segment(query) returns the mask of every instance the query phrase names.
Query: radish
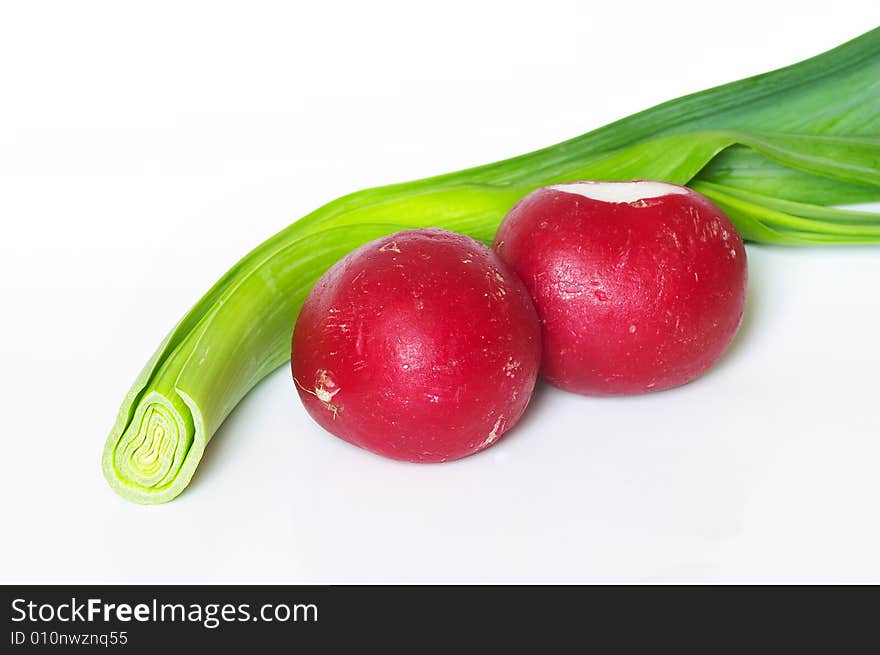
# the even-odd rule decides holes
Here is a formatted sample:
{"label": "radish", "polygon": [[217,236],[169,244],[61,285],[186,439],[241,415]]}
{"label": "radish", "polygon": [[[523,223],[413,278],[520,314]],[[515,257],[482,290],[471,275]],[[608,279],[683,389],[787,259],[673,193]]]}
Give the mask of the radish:
{"label": "radish", "polygon": [[531,396],[540,365],[540,325],[525,286],[491,249],[467,236],[437,229],[416,229],[397,233],[361,246],[331,267],[312,289],[297,320],[292,341],[292,371],[297,390],[309,414],[329,432],[363,448],[391,458],[416,462],[440,462],[464,457],[492,445],[519,420]]}
{"label": "radish", "polygon": [[648,181],[625,182],[576,182],[540,188],[522,199],[504,218],[493,243],[496,251],[523,280],[533,299],[541,321],[543,346],[542,375],[559,388],[590,395],[632,394],[667,389],[688,383],[709,369],[731,342],[741,323],[746,296],[747,268],[743,242],[731,222],[717,206],[693,190],[677,185]]}

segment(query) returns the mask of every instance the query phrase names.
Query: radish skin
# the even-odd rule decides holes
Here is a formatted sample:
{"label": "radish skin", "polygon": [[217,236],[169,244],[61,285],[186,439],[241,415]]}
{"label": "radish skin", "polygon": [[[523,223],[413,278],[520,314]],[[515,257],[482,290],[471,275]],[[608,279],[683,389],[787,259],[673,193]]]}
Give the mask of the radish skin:
{"label": "radish skin", "polygon": [[543,345],[542,375],[557,387],[587,395],[633,394],[667,389],[685,384],[702,375],[719,359],[740,327],[746,299],[747,268],[744,244],[732,223],[717,206],[690,188],[660,182],[638,181],[630,182],[580,182],[550,186],[532,192],[509,211],[496,234],[494,246],[500,257],[520,276],[532,296],[541,321]]}
{"label": "radish skin", "polygon": [[491,446],[516,424],[528,404],[540,365],[540,329],[534,308],[524,285],[488,247],[466,236],[438,229],[419,229],[397,233],[362,246],[334,265],[316,284],[302,308],[292,338],[292,370],[296,388],[309,414],[326,430],[358,446],[387,457],[414,462],[440,462],[464,457]]}

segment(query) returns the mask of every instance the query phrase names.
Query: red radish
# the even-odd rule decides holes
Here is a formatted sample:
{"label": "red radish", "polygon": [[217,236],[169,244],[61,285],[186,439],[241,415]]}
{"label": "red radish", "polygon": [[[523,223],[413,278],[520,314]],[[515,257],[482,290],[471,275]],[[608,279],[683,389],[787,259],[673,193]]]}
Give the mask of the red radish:
{"label": "red radish", "polygon": [[439,462],[464,457],[492,445],[519,420],[530,398],[540,366],[540,326],[526,288],[492,250],[467,236],[437,229],[420,229],[400,232],[362,246],[332,266],[311,291],[298,318],[292,339],[292,370],[297,389],[309,414],[328,431],[354,444],[390,458],[418,462]]}
{"label": "red radish", "polygon": [[526,196],[507,214],[496,235],[494,247],[503,260],[509,263],[529,289],[542,323],[543,356],[542,373],[554,386],[589,395],[631,394],[666,389],[688,383],[705,372],[722,355],[740,326],[746,297],[747,269],[744,244],[729,219],[709,200],[688,188],[660,182],[635,181],[631,182],[578,182],[541,188]]}

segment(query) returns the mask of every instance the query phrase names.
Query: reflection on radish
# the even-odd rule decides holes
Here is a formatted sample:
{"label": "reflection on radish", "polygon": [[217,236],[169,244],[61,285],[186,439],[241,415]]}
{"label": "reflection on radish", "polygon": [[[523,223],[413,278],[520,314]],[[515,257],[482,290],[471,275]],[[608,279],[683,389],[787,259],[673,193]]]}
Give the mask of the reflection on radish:
{"label": "reflection on radish", "polygon": [[523,284],[489,248],[466,236],[438,229],[420,229],[400,232],[362,246],[335,264],[315,285],[299,315],[292,341],[292,370],[298,392],[309,414],[328,431],[354,444],[387,457],[417,462],[438,462],[464,457],[492,445],[519,420],[531,396],[540,364],[540,329],[534,307]]}
{"label": "reflection on radish", "polygon": [[553,384],[567,390],[590,395],[630,394],[671,388],[694,380],[716,362],[733,338],[741,322],[746,297],[747,267],[743,241],[722,211],[703,196],[687,188],[659,182],[638,181],[632,182],[578,182],[542,188],[526,196],[504,218],[493,243],[501,258],[512,266],[530,291],[541,321],[543,345],[542,374]]}

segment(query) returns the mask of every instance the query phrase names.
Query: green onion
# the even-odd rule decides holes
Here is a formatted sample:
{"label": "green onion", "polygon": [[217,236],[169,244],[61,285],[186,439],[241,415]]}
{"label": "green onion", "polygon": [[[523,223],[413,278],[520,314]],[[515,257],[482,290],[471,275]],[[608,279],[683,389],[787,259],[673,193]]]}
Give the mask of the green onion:
{"label": "green onion", "polygon": [[234,265],[194,306],[163,341],[126,396],[104,449],[103,470],[109,484],[125,498],[142,504],[170,501],[187,486],[212,435],[242,398],[266,375],[289,359],[290,333],[303,300],[318,277],[337,260],[362,243],[401,229],[423,226],[443,227],[489,242],[500,220],[517,200],[539,186],[576,179],[653,179],[691,185],[726,210],[745,238],[760,243],[801,245],[880,242],[880,215],[830,207],[835,205],[880,199],[880,28],[824,54],[796,65],[668,102],[569,141],[522,156],[447,175],[356,192],[328,203],[267,240]]}

